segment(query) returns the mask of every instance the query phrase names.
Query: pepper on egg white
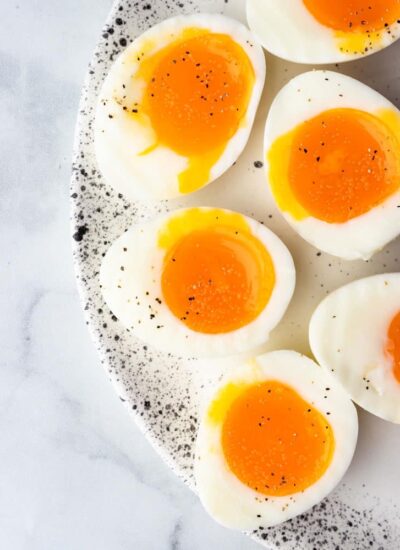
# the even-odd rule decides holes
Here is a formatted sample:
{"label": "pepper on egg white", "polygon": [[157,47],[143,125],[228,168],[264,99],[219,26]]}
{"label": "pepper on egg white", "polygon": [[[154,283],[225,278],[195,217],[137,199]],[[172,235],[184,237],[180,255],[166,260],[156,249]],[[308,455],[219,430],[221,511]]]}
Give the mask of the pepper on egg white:
{"label": "pepper on egg white", "polygon": [[230,355],[252,349],[266,341],[270,333],[284,314],[293,294],[295,282],[295,269],[290,253],[277,236],[259,222],[236,212],[222,209],[201,207],[178,210],[145,224],[134,226],[114,242],[103,260],[100,277],[103,296],[115,316],[135,335],[158,349],[184,356],[215,356]]}
{"label": "pepper on egg white", "polygon": [[308,358],[293,351],[276,351],[259,356],[226,375],[219,388],[211,398],[202,417],[196,444],[195,477],[198,494],[205,508],[216,521],[229,528],[252,531],[276,525],[306,511],[321,500],[338,484],[350,464],[357,440],[358,424],[356,409],[346,393],[325,370]]}
{"label": "pepper on egg white", "polygon": [[307,241],[321,250],[348,260],[369,258],[400,233],[400,111],[380,94],[355,79],[330,71],[314,71],[299,75],[286,84],[275,98],[267,118],[264,138],[265,166],[269,188],[278,207],[289,224]]}
{"label": "pepper on egg white", "polygon": [[247,17],[249,26],[266,49],[279,57],[298,63],[320,64],[342,62],[364,57],[382,49],[391,44],[400,37],[400,0],[247,0]]}
{"label": "pepper on egg white", "polygon": [[198,190],[218,177],[236,161],[249,137],[265,79],[265,60],[262,50],[245,26],[234,20],[218,14],[197,14],[171,18],[149,29],[125,49],[112,66],[99,94],[95,123],[95,147],[97,163],[107,183],[130,200],[150,200],[169,199]]}

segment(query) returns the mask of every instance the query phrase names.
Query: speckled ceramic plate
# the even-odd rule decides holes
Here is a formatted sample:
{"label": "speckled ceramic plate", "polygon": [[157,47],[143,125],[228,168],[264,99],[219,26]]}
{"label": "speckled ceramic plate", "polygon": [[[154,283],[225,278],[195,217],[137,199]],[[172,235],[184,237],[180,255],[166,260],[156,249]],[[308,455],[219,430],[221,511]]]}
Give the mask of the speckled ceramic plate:
{"label": "speckled ceramic plate", "polygon": [[[137,340],[123,328],[105,305],[100,292],[98,276],[101,259],[113,240],[132,224],[178,206],[205,205],[236,209],[265,222],[290,247],[296,264],[298,281],[294,299],[283,321],[275,331],[265,349],[289,348],[308,353],[307,332],[308,320],[314,307],[327,292],[358,277],[385,271],[395,271],[399,268],[400,242],[394,242],[368,262],[344,262],[319,252],[298,238],[276,211],[267,192],[263,170],[259,166],[262,159],[262,138],[265,119],[271,100],[283,84],[307,67],[286,63],[267,54],[267,80],[253,133],[244,152],[234,167],[213,184],[183,200],[149,206],[128,203],[104,183],[96,167],[93,144],[93,121],[98,90],[112,62],[123,48],[143,30],[169,16],[200,11],[225,13],[245,22],[244,0],[158,0],[140,1],[118,0],[112,8],[91,63],[80,104],[74,158],[71,196],[72,200],[74,256],[78,281],[87,320],[106,370],[124,405],[128,407],[147,436],[174,471],[193,487],[192,472],[193,450],[199,410],[210,387],[237,360],[187,361],[161,354]],[[252,534],[258,542],[270,548],[301,549],[317,548],[354,550],[367,548],[396,550],[400,549],[400,520],[396,506],[400,504],[399,477],[400,438],[399,427],[380,420],[360,410],[360,437],[354,460],[341,486],[328,498],[309,512],[281,526]],[[384,51],[365,59],[335,67],[340,71],[353,76],[370,85],[400,105],[400,41]]]}

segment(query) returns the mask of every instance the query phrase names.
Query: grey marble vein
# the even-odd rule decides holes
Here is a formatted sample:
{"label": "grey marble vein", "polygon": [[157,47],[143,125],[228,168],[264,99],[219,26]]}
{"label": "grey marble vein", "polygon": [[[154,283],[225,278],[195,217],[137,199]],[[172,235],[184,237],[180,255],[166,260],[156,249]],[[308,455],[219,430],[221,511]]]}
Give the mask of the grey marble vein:
{"label": "grey marble vein", "polygon": [[72,268],[68,201],[71,151],[80,91],[89,58],[111,4],[110,0],[22,0],[2,3],[0,43],[0,247],[1,251],[0,274],[0,548],[6,550],[170,550],[256,549],[257,545],[241,535],[227,532],[207,517],[196,497],[170,472],[147,442],[120,402],[101,367],[83,320]]}
{"label": "grey marble vein", "polygon": [[170,550],[180,550],[180,537],[182,528],[181,521],[181,517],[176,523],[170,537]]}

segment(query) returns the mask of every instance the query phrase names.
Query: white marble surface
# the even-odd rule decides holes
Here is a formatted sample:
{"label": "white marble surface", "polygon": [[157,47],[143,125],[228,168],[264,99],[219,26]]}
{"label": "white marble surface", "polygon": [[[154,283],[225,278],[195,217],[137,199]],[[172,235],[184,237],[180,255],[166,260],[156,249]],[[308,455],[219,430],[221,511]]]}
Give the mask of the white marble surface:
{"label": "white marble surface", "polygon": [[254,549],[259,547],[242,535],[228,532],[209,519],[192,493],[169,471],[146,441],[120,403],[101,368],[83,320],[75,283],[70,250],[69,191],[70,160],[75,120],[82,80],[100,29],[111,4],[111,0],[10,0],[1,4],[0,61],[0,187],[1,291],[0,448],[0,546],[2,550],[143,550]]}

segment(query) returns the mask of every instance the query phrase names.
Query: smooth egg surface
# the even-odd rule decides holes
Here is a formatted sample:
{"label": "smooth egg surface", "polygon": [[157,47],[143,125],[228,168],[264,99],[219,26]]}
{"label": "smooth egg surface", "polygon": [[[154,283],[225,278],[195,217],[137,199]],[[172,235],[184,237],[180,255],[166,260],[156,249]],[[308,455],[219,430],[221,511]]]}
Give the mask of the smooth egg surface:
{"label": "smooth egg surface", "polygon": [[246,27],[236,21],[217,14],[197,14],[171,18],[151,28],[129,45],[112,66],[99,95],[95,125],[95,144],[97,163],[107,183],[130,200],[148,200],[169,199],[198,190],[218,177],[234,163],[246,144],[252,126],[265,79],[265,61],[263,53]]}
{"label": "smooth egg surface", "polygon": [[255,530],[276,525],[304,512],[324,498],[339,482],[350,464],[357,440],[358,424],[356,410],[349,397],[327,372],[307,357],[293,351],[276,351],[256,357],[227,375],[207,406],[201,421],[196,447],[195,476],[198,493],[203,504],[213,518],[227,527],[244,530]]}
{"label": "smooth egg surface", "polygon": [[107,304],[124,326],[140,338],[158,349],[185,356],[209,356],[230,355],[249,350],[265,342],[270,332],[281,319],[293,294],[295,282],[295,268],[290,254],[279,238],[262,224],[237,212],[215,208],[200,207],[178,210],[145,224],[135,226],[123,234],[111,247],[104,258],[100,275],[102,291]]}
{"label": "smooth egg surface", "polygon": [[367,86],[349,77],[330,71],[313,71],[296,76],[279,92],[272,105],[266,123],[264,143],[267,177],[271,193],[278,207],[292,227],[308,242],[321,250],[348,260],[367,259],[400,233],[400,111],[381,95]]}
{"label": "smooth egg surface", "polygon": [[281,58],[298,63],[313,64],[333,63],[347,61],[367,56],[393,43],[400,35],[400,0],[278,0],[247,0],[247,17],[249,26],[260,42],[267,50]]}
{"label": "smooth egg surface", "polygon": [[400,424],[400,273],[377,275],[358,280],[344,286],[333,292],[321,302],[312,316],[309,329],[310,343],[313,353],[321,365],[337,379],[355,402],[370,412],[382,418]]}

